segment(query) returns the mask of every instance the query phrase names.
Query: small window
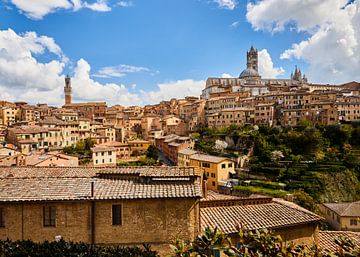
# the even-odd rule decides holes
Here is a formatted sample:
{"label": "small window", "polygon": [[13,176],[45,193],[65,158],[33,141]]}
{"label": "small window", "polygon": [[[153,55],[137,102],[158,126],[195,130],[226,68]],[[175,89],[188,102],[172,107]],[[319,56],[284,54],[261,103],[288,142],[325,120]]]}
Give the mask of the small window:
{"label": "small window", "polygon": [[221,167],[222,169],[226,168],[226,164],[222,164]]}
{"label": "small window", "polygon": [[5,220],[4,209],[2,208],[0,208],[0,227],[5,227]]}
{"label": "small window", "polygon": [[112,155],[112,152],[110,151],[108,151],[108,155]]}
{"label": "small window", "polygon": [[213,186],[215,186],[215,182],[213,180],[212,185]]}
{"label": "small window", "polygon": [[228,166],[228,168],[232,168],[233,164],[232,166],[232,163],[229,163]]}
{"label": "small window", "polygon": [[48,206],[43,208],[43,223],[44,227],[55,227],[56,225],[56,207],[54,206]]}
{"label": "small window", "polygon": [[353,226],[357,226],[357,224],[358,224],[356,219],[351,219],[350,221],[350,225]]}
{"label": "small window", "polygon": [[115,225],[122,225],[122,210],[121,205],[112,205],[112,224]]}

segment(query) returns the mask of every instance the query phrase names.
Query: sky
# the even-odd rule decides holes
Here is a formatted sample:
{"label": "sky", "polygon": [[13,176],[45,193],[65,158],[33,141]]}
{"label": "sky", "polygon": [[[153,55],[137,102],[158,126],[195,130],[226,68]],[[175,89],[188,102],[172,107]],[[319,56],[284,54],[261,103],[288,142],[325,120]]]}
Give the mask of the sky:
{"label": "sky", "polygon": [[25,101],[31,104],[42,103],[59,106],[64,104],[64,76],[72,76],[73,102],[96,101],[105,101],[110,105],[144,105],[189,95],[199,96],[208,77],[237,77],[246,66],[246,52],[252,45],[259,50],[259,71],[263,78],[288,78],[296,65],[306,74],[310,82],[336,84],[360,80],[360,0],[170,0],[2,0],[0,4],[0,100]]}

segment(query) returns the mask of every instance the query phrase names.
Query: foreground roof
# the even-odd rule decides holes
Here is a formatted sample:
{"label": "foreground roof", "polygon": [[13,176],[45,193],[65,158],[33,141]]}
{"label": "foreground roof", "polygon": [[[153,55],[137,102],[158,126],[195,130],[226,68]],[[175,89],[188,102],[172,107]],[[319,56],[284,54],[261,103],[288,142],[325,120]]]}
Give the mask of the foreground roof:
{"label": "foreground roof", "polygon": [[227,234],[237,233],[240,229],[253,230],[264,228],[273,229],[290,226],[317,222],[323,220],[321,217],[309,211],[304,211],[300,208],[294,207],[294,204],[290,204],[286,201],[275,201],[271,199],[262,198],[257,199],[253,198],[248,199],[230,200],[224,200],[215,204],[212,200],[212,205],[204,206],[204,201],[200,210],[200,215],[201,229],[203,230],[207,227],[214,229],[216,227]]}
{"label": "foreground roof", "polygon": [[336,240],[341,237],[343,237],[352,240],[356,245],[360,245],[360,233],[347,231],[319,231],[319,243],[318,245],[320,249],[331,251],[337,251],[339,247],[337,243],[336,245]]}
{"label": "foreground roof", "polygon": [[30,168],[26,167],[23,168],[17,167],[15,168],[2,168],[0,171],[0,202],[41,201],[91,200],[141,199],[158,198],[199,198],[202,196],[199,177],[199,171],[194,168],[168,167],[134,167],[118,168],[114,167],[104,168],[95,168],[75,167],[71,168],[53,167]]}
{"label": "foreground roof", "polygon": [[360,202],[351,202],[349,203],[328,203],[322,204],[326,207],[341,216],[354,217],[359,217],[360,215]]}

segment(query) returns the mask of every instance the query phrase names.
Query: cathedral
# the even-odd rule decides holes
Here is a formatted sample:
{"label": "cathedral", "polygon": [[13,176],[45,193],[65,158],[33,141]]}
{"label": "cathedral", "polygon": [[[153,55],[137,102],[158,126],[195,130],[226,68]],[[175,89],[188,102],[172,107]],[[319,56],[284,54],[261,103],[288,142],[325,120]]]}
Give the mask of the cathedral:
{"label": "cathedral", "polygon": [[280,90],[288,91],[292,87],[300,87],[307,83],[307,79],[306,77],[296,65],[295,70],[291,75],[290,79],[282,79],[262,78],[258,71],[258,50],[251,46],[250,50],[246,52],[247,67],[240,74],[238,78],[208,78],[206,82],[206,86],[202,93],[201,97],[204,99],[209,99],[213,95],[224,93],[230,93],[249,92],[250,96],[255,96],[261,94],[267,93],[271,91]]}

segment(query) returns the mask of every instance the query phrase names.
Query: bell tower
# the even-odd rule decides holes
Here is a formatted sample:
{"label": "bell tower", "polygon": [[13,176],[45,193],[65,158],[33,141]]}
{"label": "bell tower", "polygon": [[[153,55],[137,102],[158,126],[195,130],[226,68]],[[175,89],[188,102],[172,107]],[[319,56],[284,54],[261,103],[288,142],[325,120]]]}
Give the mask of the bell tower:
{"label": "bell tower", "polygon": [[71,104],[71,95],[72,91],[71,84],[71,79],[68,74],[65,78],[64,95],[65,93],[65,105],[67,105]]}
{"label": "bell tower", "polygon": [[247,69],[253,69],[257,71],[258,71],[258,51],[253,48],[253,46],[252,45],[250,51],[247,51]]}

